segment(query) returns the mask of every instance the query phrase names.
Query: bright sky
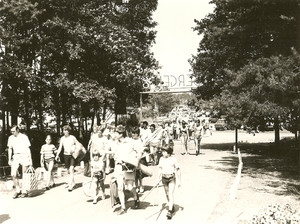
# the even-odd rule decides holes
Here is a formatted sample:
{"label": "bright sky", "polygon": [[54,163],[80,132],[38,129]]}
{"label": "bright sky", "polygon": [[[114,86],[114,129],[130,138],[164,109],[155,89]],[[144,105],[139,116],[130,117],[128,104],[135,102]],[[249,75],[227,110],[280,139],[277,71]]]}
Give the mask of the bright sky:
{"label": "bright sky", "polygon": [[183,74],[188,74],[191,68],[188,62],[189,58],[197,53],[197,49],[201,39],[202,38],[196,34],[192,29],[195,25],[194,19],[199,20],[203,18],[209,13],[213,11],[214,5],[208,3],[211,0],[158,0],[158,7],[153,16],[154,19],[158,24],[156,28],[157,31],[156,42],[152,49],[155,57],[158,60],[161,67],[160,74],[162,75],[172,75],[177,76]]}

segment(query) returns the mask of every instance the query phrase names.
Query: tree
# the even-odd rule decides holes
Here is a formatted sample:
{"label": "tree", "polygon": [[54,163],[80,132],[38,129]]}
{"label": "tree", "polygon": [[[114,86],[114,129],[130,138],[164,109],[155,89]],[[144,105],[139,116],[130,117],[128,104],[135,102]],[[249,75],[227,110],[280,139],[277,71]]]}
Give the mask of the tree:
{"label": "tree", "polygon": [[150,51],[150,46],[154,43],[155,33],[154,28],[156,24],[152,19],[152,12],[157,8],[157,1],[133,0],[127,4],[123,4],[118,0],[107,1],[103,0],[67,1],[26,0],[22,1],[0,1],[0,8],[1,19],[0,23],[2,52],[0,56],[1,64],[1,94],[6,111],[12,112],[14,124],[17,116],[24,116],[28,130],[31,124],[31,117],[38,118],[40,129],[45,112],[57,116],[57,131],[60,132],[60,125],[71,121],[72,116],[80,117],[80,131],[82,131],[83,118],[91,117],[100,112],[99,108],[103,107],[103,117],[105,117],[105,108],[114,108],[115,103],[120,96],[130,99],[134,102],[138,102],[138,93],[141,89],[144,80],[152,77],[154,71],[157,67],[157,63]]}
{"label": "tree", "polygon": [[210,14],[205,18],[200,21],[195,20],[197,26],[193,29],[203,36],[198,49],[198,54],[192,57],[190,61],[195,79],[199,85],[196,92],[199,98],[207,100],[219,95],[231,81],[231,77],[225,72],[226,69],[236,71],[245,65],[251,60],[256,60],[262,57],[269,57],[273,55],[289,55],[291,47],[300,50],[299,42],[300,36],[299,32],[300,22],[300,7],[299,0],[276,1],[268,0],[264,1],[256,0],[247,1],[225,0],[213,0],[212,3],[216,5],[214,12]]}
{"label": "tree", "polygon": [[221,93],[221,96],[218,100],[218,108],[228,115],[228,121],[237,127],[243,124],[252,127],[263,126],[267,123],[273,123],[275,128],[275,143],[279,142],[279,128],[280,123],[287,123],[293,114],[297,120],[300,116],[295,114],[299,111],[299,95],[297,94],[300,88],[299,79],[300,79],[299,64],[299,54],[294,50],[292,55],[287,57],[279,56],[273,56],[269,58],[261,58],[246,65],[238,71],[233,73],[228,71],[233,80],[227,89]]}
{"label": "tree", "polygon": [[[244,122],[251,126],[264,125],[268,120],[275,123],[275,142],[279,141],[279,123],[285,120],[290,111],[288,105],[291,105],[287,95],[284,90],[288,90],[283,84],[293,64],[288,63],[289,67],[284,66],[288,59],[284,58],[291,55],[291,48],[300,51],[299,39],[300,31],[300,5],[298,0],[280,1],[264,1],[256,0],[248,1],[223,0],[219,1],[212,1],[216,6],[214,12],[202,20],[196,22],[195,30],[203,36],[198,49],[198,54],[190,60],[193,70],[193,76],[200,85],[195,92],[199,99],[209,100],[214,99],[220,109],[229,114],[228,119],[236,126]],[[289,85],[290,89],[295,85]]]}

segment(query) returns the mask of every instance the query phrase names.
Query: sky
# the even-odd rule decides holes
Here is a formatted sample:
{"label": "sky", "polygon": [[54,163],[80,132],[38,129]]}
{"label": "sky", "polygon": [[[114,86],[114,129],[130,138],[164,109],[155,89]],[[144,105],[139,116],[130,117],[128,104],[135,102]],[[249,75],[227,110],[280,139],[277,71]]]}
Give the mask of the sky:
{"label": "sky", "polygon": [[184,74],[189,74],[191,67],[188,61],[193,55],[196,55],[198,46],[202,38],[191,28],[196,26],[194,19],[200,20],[213,11],[214,5],[208,3],[211,0],[158,0],[158,9],[153,13],[153,18],[158,24],[156,28],[157,33],[156,42],[152,48],[152,52],[162,68],[159,71],[161,75],[171,75],[178,76]]}

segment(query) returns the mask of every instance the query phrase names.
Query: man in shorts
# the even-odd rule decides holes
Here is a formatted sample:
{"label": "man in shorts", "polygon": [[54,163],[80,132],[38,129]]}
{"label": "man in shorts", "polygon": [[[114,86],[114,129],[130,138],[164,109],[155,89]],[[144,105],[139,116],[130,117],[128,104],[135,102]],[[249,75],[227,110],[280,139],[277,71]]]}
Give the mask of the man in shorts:
{"label": "man in shorts", "polygon": [[22,173],[24,173],[31,164],[32,166],[32,161],[30,147],[31,146],[30,142],[28,138],[25,134],[20,133],[19,127],[15,125],[11,128],[11,132],[12,134],[13,135],[9,136],[7,145],[8,147],[8,162],[11,167],[11,174],[14,184],[16,191],[13,197],[15,199],[19,197],[28,197],[28,194],[27,189],[21,189],[20,183],[18,177],[19,177],[18,172],[19,166],[22,166]]}

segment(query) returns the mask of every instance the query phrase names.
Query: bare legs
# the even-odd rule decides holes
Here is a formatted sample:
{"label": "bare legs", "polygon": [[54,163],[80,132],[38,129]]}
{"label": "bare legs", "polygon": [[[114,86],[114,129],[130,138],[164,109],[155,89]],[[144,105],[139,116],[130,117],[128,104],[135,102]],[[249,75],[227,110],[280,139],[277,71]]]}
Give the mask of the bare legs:
{"label": "bare legs", "polygon": [[172,211],[173,210],[174,202],[174,192],[176,184],[175,185],[175,181],[176,180],[172,181],[167,185],[164,185],[164,187],[166,195],[168,201],[168,205],[169,211]]}
{"label": "bare legs", "polygon": [[49,161],[51,162],[47,163],[46,164],[48,171],[46,186],[49,187],[50,185],[51,180],[54,185],[54,179],[52,173],[53,168],[54,164],[54,161]]}
{"label": "bare legs", "polygon": [[69,176],[70,174],[69,179],[69,180],[68,187],[69,185],[68,190],[71,191],[72,191],[74,186],[75,186],[74,175],[74,166],[70,166],[69,171]]}

